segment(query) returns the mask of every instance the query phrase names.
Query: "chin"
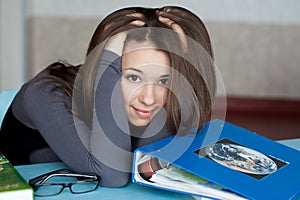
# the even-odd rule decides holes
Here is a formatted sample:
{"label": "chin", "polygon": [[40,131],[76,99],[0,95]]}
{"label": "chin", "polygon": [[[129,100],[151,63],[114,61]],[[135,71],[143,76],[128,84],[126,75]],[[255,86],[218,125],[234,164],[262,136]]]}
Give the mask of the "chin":
{"label": "chin", "polygon": [[143,126],[147,126],[150,122],[150,120],[131,120],[130,122],[135,126],[142,127]]}

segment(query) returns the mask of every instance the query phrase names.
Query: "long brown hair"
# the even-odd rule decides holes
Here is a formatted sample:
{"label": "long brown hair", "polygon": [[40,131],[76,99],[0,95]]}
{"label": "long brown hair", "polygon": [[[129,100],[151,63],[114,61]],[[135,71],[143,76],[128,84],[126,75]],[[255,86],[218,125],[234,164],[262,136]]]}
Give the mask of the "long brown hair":
{"label": "long brown hair", "polygon": [[[170,26],[158,20],[159,16],[169,18],[182,28],[187,38],[192,38],[187,42],[187,47],[183,47],[181,43],[175,42],[181,39],[172,40],[171,38],[164,38],[160,44],[164,44],[164,47],[158,47],[168,51],[171,61],[171,67],[175,70],[171,82],[169,96],[166,106],[167,117],[166,121],[169,131],[175,133],[179,132],[184,134],[190,128],[194,126],[200,126],[210,119],[213,98],[215,93],[216,83],[213,59],[213,52],[209,36],[205,26],[201,20],[196,15],[184,8],[173,6],[167,6],[160,8],[150,8],[134,7],[124,8],[116,11],[107,16],[97,27],[90,41],[86,54],[87,58],[95,49],[99,49],[96,52],[94,62],[90,62],[85,68],[81,78],[82,86],[76,89],[81,90],[82,97],[86,114],[93,109],[94,89],[94,83],[99,60],[107,40],[114,35],[121,32],[135,29],[151,27],[167,29],[175,32]],[[46,77],[48,81],[58,83],[60,88],[63,89],[68,96],[72,97],[74,83],[79,66],[68,66],[61,64],[54,63],[48,67],[50,70],[50,75]],[[172,51],[174,45],[179,49],[183,49],[181,54]],[[143,27],[139,26],[132,22],[138,20],[144,22]],[[187,92],[186,82],[191,87],[191,91]],[[182,109],[183,106],[188,109]]]}

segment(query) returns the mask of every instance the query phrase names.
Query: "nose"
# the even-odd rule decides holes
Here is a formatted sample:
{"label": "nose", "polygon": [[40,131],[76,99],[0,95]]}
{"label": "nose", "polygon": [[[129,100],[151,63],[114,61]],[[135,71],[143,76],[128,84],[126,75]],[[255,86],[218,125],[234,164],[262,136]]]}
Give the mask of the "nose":
{"label": "nose", "polygon": [[154,104],[155,102],[155,85],[153,84],[148,84],[139,89],[141,90],[140,93],[139,99],[141,103],[143,103],[145,105],[149,106]]}

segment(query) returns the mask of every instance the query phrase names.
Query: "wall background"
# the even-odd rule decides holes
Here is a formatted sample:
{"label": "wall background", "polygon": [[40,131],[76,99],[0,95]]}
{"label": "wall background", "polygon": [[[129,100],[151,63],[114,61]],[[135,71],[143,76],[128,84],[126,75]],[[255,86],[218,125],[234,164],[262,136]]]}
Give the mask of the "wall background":
{"label": "wall background", "polygon": [[[0,0],[1,17],[0,36],[6,35],[0,42],[1,47],[0,58],[0,90],[7,89],[16,89],[25,81],[29,79],[50,63],[62,58],[74,64],[82,63],[89,40],[94,30],[101,19],[111,12],[125,6],[141,6],[160,7],[164,5],[179,5],[189,9],[201,17],[209,30],[215,53],[216,63],[221,73],[225,86],[227,95],[275,97],[282,98],[300,98],[300,82],[298,77],[300,73],[300,2],[296,0],[266,0],[262,1],[256,0],[229,0],[225,1],[219,0],[176,0],[164,0],[160,1],[142,0],[112,0],[108,1],[92,0],[87,1],[81,0],[29,0],[25,1],[19,0]],[[12,25],[8,21],[15,12],[20,14],[14,21],[14,30],[3,29],[3,22]],[[10,13],[6,13],[3,18],[3,10],[7,10],[9,6],[13,7]],[[18,45],[10,45],[17,37],[20,41]],[[11,60],[20,61],[10,66]],[[23,50],[16,56],[16,50]],[[13,67],[14,71],[6,72]],[[16,31],[18,35],[10,35]],[[7,61],[3,62],[3,56]],[[15,11],[16,6],[19,10]],[[6,52],[14,52],[10,54]]]}

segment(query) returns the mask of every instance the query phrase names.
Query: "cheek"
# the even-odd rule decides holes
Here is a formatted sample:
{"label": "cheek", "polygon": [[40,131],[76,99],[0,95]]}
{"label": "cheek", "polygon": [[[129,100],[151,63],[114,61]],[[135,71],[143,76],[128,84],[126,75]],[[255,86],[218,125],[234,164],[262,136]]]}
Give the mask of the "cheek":
{"label": "cheek", "polygon": [[127,85],[122,84],[122,83],[121,81],[121,86],[123,95],[124,103],[127,104],[130,96],[129,89],[125,86]]}
{"label": "cheek", "polygon": [[165,87],[161,87],[157,92],[157,96],[156,94],[157,100],[156,98],[157,103],[161,105],[165,105],[167,101],[168,93],[168,89]]}
{"label": "cheek", "polygon": [[136,89],[135,87],[130,86],[130,84],[127,84],[125,79],[125,81],[122,81],[121,79],[121,85],[124,101],[125,104],[127,104],[134,98]]}

